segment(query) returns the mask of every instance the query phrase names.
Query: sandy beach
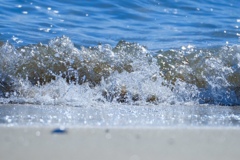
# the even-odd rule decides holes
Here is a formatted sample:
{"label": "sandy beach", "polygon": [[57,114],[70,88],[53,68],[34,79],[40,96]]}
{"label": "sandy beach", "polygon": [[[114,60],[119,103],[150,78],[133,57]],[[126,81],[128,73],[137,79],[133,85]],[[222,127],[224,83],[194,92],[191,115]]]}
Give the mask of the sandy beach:
{"label": "sandy beach", "polygon": [[240,128],[220,128],[208,127],[176,128],[172,127],[160,128],[137,128],[131,127],[127,128],[115,127],[110,128],[102,127],[75,127],[67,128],[45,127],[6,127],[2,126],[0,129],[0,159],[3,160],[40,160],[44,159],[61,160],[77,160],[81,159],[90,160],[96,159],[113,160],[143,160],[147,159],[149,160],[160,159],[169,160],[173,159],[184,160],[193,159],[197,160],[208,159],[214,160],[239,159],[240,155],[239,149],[240,145],[240,141],[239,137],[240,133]]}
{"label": "sandy beach", "polygon": [[97,159],[104,160],[157,160],[161,159],[168,160],[198,160],[209,159],[214,160],[239,159],[240,155],[239,149],[240,147],[239,109],[235,107],[207,106],[182,106],[142,107],[104,107],[106,108],[92,107],[88,108],[80,107],[44,106],[31,105],[1,105],[0,110],[0,160],[40,160],[44,159],[59,160],[93,160]]}

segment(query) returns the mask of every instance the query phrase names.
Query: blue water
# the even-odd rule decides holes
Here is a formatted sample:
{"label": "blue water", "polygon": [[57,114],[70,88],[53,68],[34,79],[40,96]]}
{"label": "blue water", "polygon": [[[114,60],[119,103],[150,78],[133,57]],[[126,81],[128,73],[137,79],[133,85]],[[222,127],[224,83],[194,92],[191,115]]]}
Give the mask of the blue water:
{"label": "blue water", "polygon": [[33,0],[14,0],[8,1],[0,0],[0,103],[21,103],[84,106],[88,105],[95,106],[101,104],[117,104],[122,103],[130,105],[135,105],[190,104],[240,105],[240,0],[208,0],[202,1],[186,0],[144,0],[120,1],[100,0],[96,1],[84,0],[79,1],[69,0],[47,1]]}
{"label": "blue water", "polygon": [[65,35],[71,38],[75,45],[80,46],[96,46],[98,43],[116,45],[118,41],[123,40],[139,43],[151,49],[164,49],[175,48],[191,44],[198,47],[221,46],[227,44],[238,44],[240,40],[240,0],[207,0],[201,1],[189,0],[185,1],[181,0],[135,0],[131,1],[117,0],[116,1],[104,0],[93,1],[85,0],[78,1],[72,0],[59,0],[55,1],[49,0],[44,1],[34,0],[12,0],[10,1],[0,0],[0,41],[8,41],[15,45],[19,46],[38,43],[46,43],[51,39],[60,36]]}

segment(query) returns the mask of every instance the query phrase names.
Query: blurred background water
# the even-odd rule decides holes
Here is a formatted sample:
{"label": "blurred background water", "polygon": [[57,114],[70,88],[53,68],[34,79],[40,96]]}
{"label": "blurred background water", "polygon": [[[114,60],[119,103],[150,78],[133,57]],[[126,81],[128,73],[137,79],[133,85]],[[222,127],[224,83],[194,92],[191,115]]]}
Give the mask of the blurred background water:
{"label": "blurred background water", "polygon": [[240,40],[240,0],[202,0],[198,1],[190,0],[131,0],[133,1],[117,0],[113,1],[109,0],[96,0],[98,1],[84,0],[79,1],[71,0],[48,0],[44,1],[36,0],[12,0],[10,1],[0,0],[0,41],[8,41],[15,45],[19,46],[38,43],[40,42],[45,43],[55,37],[65,35],[71,38],[75,45],[94,46],[99,43],[116,45],[118,41],[123,40],[139,43],[146,46],[150,49],[166,49],[179,47],[190,44],[199,47],[218,46],[222,46],[226,44],[238,44]]}

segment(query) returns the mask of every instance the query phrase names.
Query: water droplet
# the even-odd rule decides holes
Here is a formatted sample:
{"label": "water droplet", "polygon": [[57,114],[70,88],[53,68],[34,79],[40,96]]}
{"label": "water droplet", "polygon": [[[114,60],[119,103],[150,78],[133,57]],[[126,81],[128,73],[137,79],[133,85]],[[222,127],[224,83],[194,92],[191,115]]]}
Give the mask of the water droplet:
{"label": "water droplet", "polygon": [[28,12],[26,11],[21,12],[24,14],[28,14]]}
{"label": "water droplet", "polygon": [[58,14],[60,12],[56,10],[52,11],[56,14]]}

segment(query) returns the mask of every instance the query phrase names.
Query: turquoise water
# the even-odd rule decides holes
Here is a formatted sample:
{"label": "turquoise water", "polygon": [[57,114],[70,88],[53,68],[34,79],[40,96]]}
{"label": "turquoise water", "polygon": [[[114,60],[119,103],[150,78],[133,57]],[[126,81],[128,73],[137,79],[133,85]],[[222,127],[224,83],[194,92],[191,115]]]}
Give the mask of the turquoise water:
{"label": "turquoise water", "polygon": [[80,1],[66,0],[50,1],[26,0],[22,1],[18,0],[6,1],[1,0],[0,7],[0,88],[1,103],[20,103],[80,106],[92,106],[100,104],[104,106],[122,103],[126,105],[150,105],[199,104],[240,105],[240,15],[240,0],[222,0],[192,1],[170,0],[164,1],[150,0],[116,1],[100,0],[95,2],[87,0]]}

